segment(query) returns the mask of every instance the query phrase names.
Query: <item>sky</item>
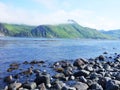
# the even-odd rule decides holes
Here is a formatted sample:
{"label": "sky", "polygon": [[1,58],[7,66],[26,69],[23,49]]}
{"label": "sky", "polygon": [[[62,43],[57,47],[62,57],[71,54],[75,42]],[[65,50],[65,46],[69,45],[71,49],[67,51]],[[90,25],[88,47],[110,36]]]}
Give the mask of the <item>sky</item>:
{"label": "sky", "polygon": [[79,23],[81,25],[87,27],[94,28],[100,30],[109,30],[120,29],[120,0],[0,0],[0,22],[8,23],[23,24],[34,25],[49,24],[53,24],[66,23],[68,19],[72,19]]}

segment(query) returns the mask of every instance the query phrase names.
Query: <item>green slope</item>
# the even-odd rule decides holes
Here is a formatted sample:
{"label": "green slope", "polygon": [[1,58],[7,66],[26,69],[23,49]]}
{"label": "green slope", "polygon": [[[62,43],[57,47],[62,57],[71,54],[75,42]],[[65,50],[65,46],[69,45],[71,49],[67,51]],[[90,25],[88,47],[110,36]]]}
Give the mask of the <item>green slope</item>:
{"label": "green slope", "polygon": [[110,38],[110,37],[99,32],[97,30],[85,27],[83,27],[75,23],[76,24],[71,23],[73,24],[66,24],[52,25],[41,25],[37,27],[31,31],[33,36],[38,37],[50,37],[65,38],[87,38],[100,39],[104,39],[108,38],[106,39]]}
{"label": "green slope", "polygon": [[34,28],[36,27],[34,26],[23,25],[11,24],[4,24],[6,23],[3,24],[5,28],[9,31],[9,36],[21,36],[19,37],[24,36],[31,36],[31,32],[30,31]]}
{"label": "green slope", "polygon": [[3,32],[1,28],[0,32],[1,30],[3,34],[4,33],[4,35],[8,36],[25,37],[37,37],[52,38],[85,38],[100,39],[110,39],[112,38],[108,36],[97,31],[97,30],[81,26],[79,24],[75,23],[60,24],[56,25],[41,25],[36,27],[36,26],[23,25],[11,24],[2,23],[1,27],[5,29],[7,32]]}

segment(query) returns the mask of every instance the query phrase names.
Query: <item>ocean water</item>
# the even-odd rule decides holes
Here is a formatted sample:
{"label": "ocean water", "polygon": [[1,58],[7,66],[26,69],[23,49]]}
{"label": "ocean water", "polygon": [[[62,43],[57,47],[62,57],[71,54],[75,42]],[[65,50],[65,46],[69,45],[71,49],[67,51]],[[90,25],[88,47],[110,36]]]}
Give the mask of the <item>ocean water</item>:
{"label": "ocean water", "polygon": [[103,54],[104,51],[107,51],[109,54],[120,53],[120,47],[119,49],[120,43],[120,41],[118,40],[94,40],[88,39],[90,40],[80,39],[55,39],[37,38],[15,38],[5,37],[1,37],[0,40],[0,60],[1,64],[3,63],[15,61],[23,61],[28,60],[26,61],[37,60],[52,61],[62,60],[67,59],[74,59],[82,57],[83,58],[92,58],[97,56],[101,54]]}

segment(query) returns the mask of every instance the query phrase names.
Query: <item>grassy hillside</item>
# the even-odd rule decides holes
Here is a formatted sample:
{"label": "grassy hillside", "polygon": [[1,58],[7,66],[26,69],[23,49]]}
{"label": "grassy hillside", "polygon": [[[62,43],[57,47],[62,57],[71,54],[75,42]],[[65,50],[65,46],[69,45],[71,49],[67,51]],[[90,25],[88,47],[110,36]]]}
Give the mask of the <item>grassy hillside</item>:
{"label": "grassy hillside", "polygon": [[103,39],[108,38],[106,39],[110,38],[110,37],[99,32],[97,30],[85,27],[83,27],[75,23],[76,24],[71,23],[73,24],[66,24],[52,25],[41,25],[37,27],[31,31],[33,36],[38,37],[50,37],[65,38],[90,38],[99,39]]}
{"label": "grassy hillside", "polygon": [[100,39],[108,39],[112,38],[108,36],[101,33],[94,29],[89,28],[78,25],[80,24],[74,23],[61,24],[55,25],[41,25],[36,27],[36,26],[21,25],[13,24],[8,24],[4,23],[0,26],[6,30],[3,31],[7,30],[5,31],[7,32],[3,32],[1,28],[0,32],[1,30],[3,34],[4,33],[4,35],[10,36],[23,37],[37,37],[52,38],[85,38]]}
{"label": "grassy hillside", "polygon": [[4,27],[9,31],[9,35],[12,36],[31,36],[31,35],[30,31],[34,28],[36,27],[34,26],[23,25],[11,24],[4,24]]}

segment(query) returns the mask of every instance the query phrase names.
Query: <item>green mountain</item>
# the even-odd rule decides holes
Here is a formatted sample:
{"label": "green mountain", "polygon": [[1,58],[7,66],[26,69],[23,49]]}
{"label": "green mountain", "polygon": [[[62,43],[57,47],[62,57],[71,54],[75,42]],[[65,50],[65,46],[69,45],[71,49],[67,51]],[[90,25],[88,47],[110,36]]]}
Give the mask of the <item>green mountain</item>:
{"label": "green mountain", "polygon": [[101,33],[95,29],[93,29],[86,27],[81,26],[75,22],[71,22],[73,23],[60,24],[56,25],[40,25],[36,27],[36,26],[23,25],[11,24],[1,23],[0,26],[0,36],[6,36],[21,37],[37,37],[52,38],[85,38],[100,39],[110,39],[110,37],[106,35]]}
{"label": "green mountain", "polygon": [[116,30],[105,31],[101,31],[101,33],[108,35],[112,37],[119,38],[120,40],[120,29],[118,29]]}

